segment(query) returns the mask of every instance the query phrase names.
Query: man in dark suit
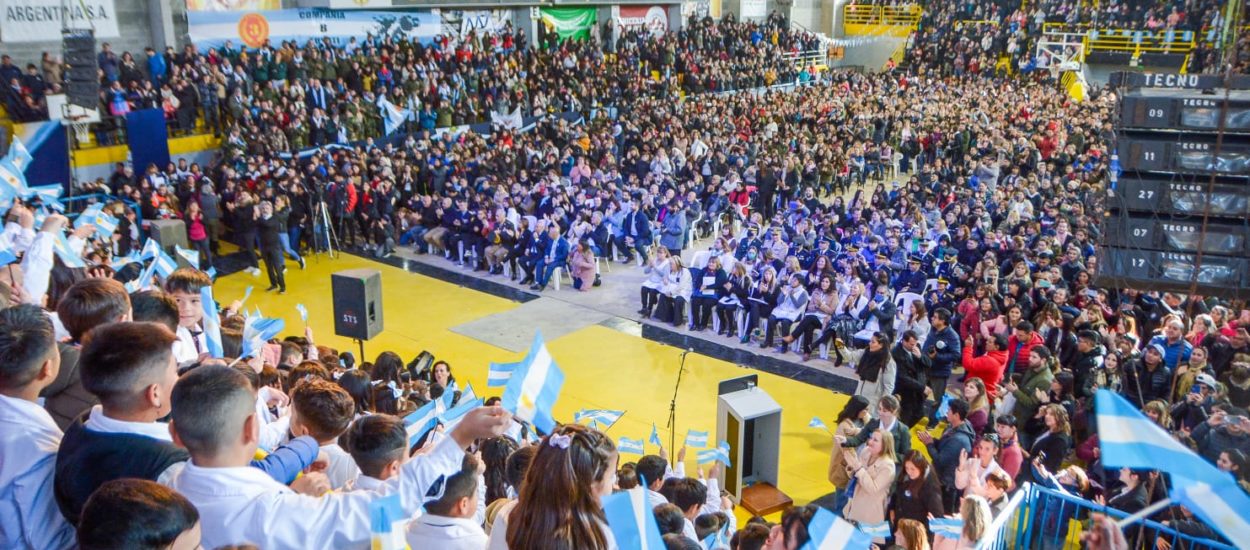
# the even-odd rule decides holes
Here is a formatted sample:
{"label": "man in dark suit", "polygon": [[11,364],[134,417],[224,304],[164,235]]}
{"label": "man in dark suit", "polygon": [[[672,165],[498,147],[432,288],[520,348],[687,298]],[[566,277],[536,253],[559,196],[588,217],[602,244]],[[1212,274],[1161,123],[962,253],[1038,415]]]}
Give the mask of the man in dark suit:
{"label": "man in dark suit", "polygon": [[628,201],[625,206],[627,211],[622,221],[621,235],[617,237],[617,246],[627,254],[622,263],[633,263],[633,253],[634,249],[640,254],[643,264],[647,262],[647,247],[652,241],[651,221],[639,207],[638,201]]}
{"label": "man in dark suit", "polygon": [[270,285],[268,291],[278,289],[280,294],[285,294],[286,288],[284,277],[284,262],[283,247],[279,236],[281,227],[281,223],[274,215],[272,203],[267,201],[262,203],[258,211],[258,219],[256,223],[259,237],[261,256],[265,263]]}
{"label": "man in dark suit", "polygon": [[560,235],[560,226],[553,221],[548,228],[548,240],[544,249],[542,258],[538,262],[536,270],[536,280],[531,289],[540,291],[544,290],[557,268],[567,268],[567,263],[569,251],[569,242]]}

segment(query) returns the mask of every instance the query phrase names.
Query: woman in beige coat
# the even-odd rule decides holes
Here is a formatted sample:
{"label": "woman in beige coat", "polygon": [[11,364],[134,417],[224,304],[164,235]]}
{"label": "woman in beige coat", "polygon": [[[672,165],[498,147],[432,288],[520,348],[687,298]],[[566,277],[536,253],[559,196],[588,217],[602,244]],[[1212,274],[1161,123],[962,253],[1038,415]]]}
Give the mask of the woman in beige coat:
{"label": "woman in beige coat", "polygon": [[886,520],[886,507],[896,474],[893,436],[889,431],[877,430],[873,434],[858,457],[847,456],[847,469],[855,484],[853,493],[843,512],[844,518],[866,525],[877,524]]}

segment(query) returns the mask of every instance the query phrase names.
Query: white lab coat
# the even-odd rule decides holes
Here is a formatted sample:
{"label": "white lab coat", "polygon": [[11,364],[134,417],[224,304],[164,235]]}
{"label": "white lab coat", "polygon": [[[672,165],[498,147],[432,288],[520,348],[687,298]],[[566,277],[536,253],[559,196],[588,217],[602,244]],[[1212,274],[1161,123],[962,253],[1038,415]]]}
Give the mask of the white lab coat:
{"label": "white lab coat", "polygon": [[475,523],[473,519],[448,517],[426,514],[410,522],[406,535],[408,546],[413,549],[425,548],[445,550],[483,550],[487,545],[489,539],[479,524]]}
{"label": "white lab coat", "polygon": [[47,411],[35,403],[0,395],[0,548],[11,549],[71,548],[75,543],[75,530],[61,514],[53,495],[53,480],[56,456],[63,434]]}
{"label": "white lab coat", "polygon": [[180,325],[176,332],[177,340],[172,344],[175,361],[180,365],[197,361],[200,354],[196,346],[196,340],[198,340],[200,350],[208,352],[207,340],[207,336],[201,331],[199,335],[193,337],[189,329]]}
{"label": "white lab coat", "polygon": [[[171,486],[187,498],[199,511],[203,534],[202,545],[207,548],[248,543],[267,549],[303,548],[368,549],[371,537],[369,506],[380,493],[372,491],[332,492],[318,498],[298,494],[257,469],[245,465],[227,468],[203,468],[191,462],[175,477]],[[417,456],[403,465],[400,475],[385,483],[386,494],[399,493],[405,515],[411,515],[426,502],[426,492],[437,479],[460,471],[464,453],[453,438],[441,441],[429,454]]]}

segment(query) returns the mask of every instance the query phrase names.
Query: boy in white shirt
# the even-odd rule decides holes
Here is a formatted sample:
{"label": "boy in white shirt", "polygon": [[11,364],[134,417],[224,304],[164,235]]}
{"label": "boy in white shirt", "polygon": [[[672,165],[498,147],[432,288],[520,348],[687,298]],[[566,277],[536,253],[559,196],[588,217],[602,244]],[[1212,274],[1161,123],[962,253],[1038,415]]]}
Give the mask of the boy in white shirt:
{"label": "boy in white shirt", "polygon": [[480,550],[486,547],[489,540],[476,518],[478,506],[479,467],[480,461],[469,458],[467,467],[456,473],[447,477],[441,488],[436,485],[434,491],[441,489],[441,495],[424,506],[427,513],[412,521],[405,535],[409,548],[438,548],[442,550]]}
{"label": "boy in white shirt", "polygon": [[208,353],[207,338],[204,334],[201,324],[204,313],[201,296],[201,289],[213,285],[208,275],[198,270],[189,268],[181,268],[174,271],[165,282],[165,291],[177,301],[179,317],[178,327],[176,332],[177,340],[173,346],[174,357],[179,366],[197,361],[204,354]]}
{"label": "boy in white shirt", "polygon": [[[204,533],[203,548],[248,543],[264,548],[304,548],[314,541],[318,546],[330,548],[369,548],[371,537],[369,505],[378,496],[372,492],[331,492],[319,498],[300,495],[246,466],[257,449],[259,425],[254,406],[255,396],[245,375],[230,368],[204,365],[183,376],[173,390],[172,428],[176,441],[187,448],[193,458],[170,484],[195,505],[200,514]],[[405,514],[411,514],[431,498],[426,495],[437,480],[460,471],[465,449],[476,440],[501,435],[510,415],[498,407],[483,407],[470,411],[435,449],[402,465],[398,476],[386,484],[388,494],[398,494]]]}
{"label": "boy in white shirt", "polygon": [[347,431],[341,438],[342,443],[360,470],[360,475],[352,482],[345,484],[344,491],[384,491],[386,481],[397,477],[403,465],[408,459],[408,444],[406,428],[402,420],[396,416],[383,414],[375,414],[362,417],[354,421]]}
{"label": "boy in white shirt", "polygon": [[0,548],[25,549],[62,548],[74,546],[75,530],[63,517],[53,497],[53,479],[56,455],[63,434],[50,415],[37,401],[40,391],[56,379],[60,366],[60,358],[51,322],[38,306],[20,305],[0,310],[0,458],[0,519]]}
{"label": "boy in white shirt", "polygon": [[331,488],[337,490],[356,479],[361,474],[354,460],[337,442],[340,435],[346,432],[355,414],[355,401],[343,388],[334,383],[319,379],[311,379],[298,383],[293,389],[291,395],[291,412],[289,418],[289,432],[292,437],[307,435],[317,440],[323,453],[329,458],[325,473],[330,480]]}

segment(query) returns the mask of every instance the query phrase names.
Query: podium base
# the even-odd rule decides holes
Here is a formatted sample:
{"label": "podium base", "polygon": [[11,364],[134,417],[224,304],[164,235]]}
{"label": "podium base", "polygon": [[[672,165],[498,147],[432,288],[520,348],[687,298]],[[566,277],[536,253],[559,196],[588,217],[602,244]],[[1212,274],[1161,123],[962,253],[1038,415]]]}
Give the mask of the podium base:
{"label": "podium base", "polygon": [[766,482],[760,482],[743,489],[741,499],[741,506],[749,512],[754,515],[763,517],[774,513],[781,512],[793,506],[793,500],[774,486]]}

